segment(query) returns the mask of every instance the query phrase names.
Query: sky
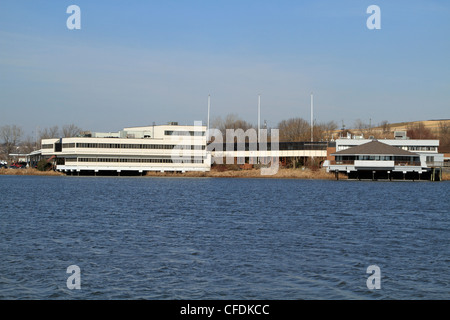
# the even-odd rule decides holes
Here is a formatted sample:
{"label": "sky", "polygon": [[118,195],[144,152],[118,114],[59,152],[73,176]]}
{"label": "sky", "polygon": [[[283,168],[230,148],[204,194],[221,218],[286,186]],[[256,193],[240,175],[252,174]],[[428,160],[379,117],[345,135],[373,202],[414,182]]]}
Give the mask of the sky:
{"label": "sky", "polygon": [[[357,119],[375,125],[384,120],[395,122],[450,118],[450,0],[424,0],[394,1],[366,0],[316,1],[254,0],[110,1],[91,0],[51,1],[0,0],[0,125],[18,125],[31,135],[46,127],[74,124],[85,130],[110,132],[133,126],[142,126],[176,121],[180,124],[192,124],[199,119],[206,124],[208,94],[211,98],[211,119],[233,114],[256,125],[258,94],[261,98],[261,120],[273,128],[282,120],[299,117],[310,120],[310,94],[314,95],[314,122],[333,121],[350,129]],[[65,12],[71,4],[80,7],[80,29],[69,29],[66,24],[72,13]],[[369,29],[366,23],[373,13],[366,13],[370,4],[380,7],[380,29]]]}

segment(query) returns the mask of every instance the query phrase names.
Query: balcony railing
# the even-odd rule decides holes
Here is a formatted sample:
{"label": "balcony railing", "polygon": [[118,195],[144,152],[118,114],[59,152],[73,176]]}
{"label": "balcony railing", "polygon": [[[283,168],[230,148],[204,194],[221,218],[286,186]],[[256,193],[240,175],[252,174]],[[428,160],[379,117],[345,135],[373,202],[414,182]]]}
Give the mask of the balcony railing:
{"label": "balcony railing", "polygon": [[338,161],[334,160],[330,160],[329,163],[331,165],[354,165],[354,160],[342,160]]}
{"label": "balcony railing", "polygon": [[421,166],[421,162],[419,161],[394,161],[394,164],[397,166]]}
{"label": "balcony railing", "polygon": [[[421,166],[421,162],[419,161],[393,161],[394,166]],[[355,165],[355,160],[329,160],[329,165]],[[382,162],[388,162],[385,160],[356,160],[356,161],[361,162],[359,161],[364,161],[365,164],[368,164],[372,162],[375,165]]]}
{"label": "balcony railing", "polygon": [[427,167],[450,167],[450,162],[446,161],[427,161],[426,163]]}

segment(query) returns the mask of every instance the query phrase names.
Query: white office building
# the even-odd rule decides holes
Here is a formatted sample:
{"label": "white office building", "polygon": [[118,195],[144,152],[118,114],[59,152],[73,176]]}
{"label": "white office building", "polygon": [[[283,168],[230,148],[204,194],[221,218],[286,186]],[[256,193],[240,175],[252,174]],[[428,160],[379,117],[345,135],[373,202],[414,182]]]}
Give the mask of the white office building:
{"label": "white office building", "polygon": [[211,164],[211,157],[206,150],[206,126],[199,125],[189,126],[183,126],[176,123],[170,123],[166,125],[159,125],[125,128],[120,132],[97,133],[84,133],[82,136],[56,139],[42,139],[42,156],[52,161],[55,166],[56,170],[70,174],[89,173],[138,173],[143,174],[149,171],[168,172],[209,171]]}

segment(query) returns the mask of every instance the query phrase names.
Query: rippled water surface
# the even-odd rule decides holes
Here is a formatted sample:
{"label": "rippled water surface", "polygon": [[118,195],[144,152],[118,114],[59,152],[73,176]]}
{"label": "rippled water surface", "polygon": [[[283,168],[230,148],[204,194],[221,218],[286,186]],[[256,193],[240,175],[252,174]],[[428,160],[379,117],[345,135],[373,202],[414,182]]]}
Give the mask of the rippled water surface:
{"label": "rippled water surface", "polygon": [[[263,179],[68,177],[0,176],[0,299],[415,299],[450,299],[450,222],[450,182],[360,182]],[[70,290],[67,286],[67,268],[70,264],[80,267],[81,290]],[[381,271],[381,289],[369,290],[365,282],[370,275],[366,271],[369,265],[377,265]]]}

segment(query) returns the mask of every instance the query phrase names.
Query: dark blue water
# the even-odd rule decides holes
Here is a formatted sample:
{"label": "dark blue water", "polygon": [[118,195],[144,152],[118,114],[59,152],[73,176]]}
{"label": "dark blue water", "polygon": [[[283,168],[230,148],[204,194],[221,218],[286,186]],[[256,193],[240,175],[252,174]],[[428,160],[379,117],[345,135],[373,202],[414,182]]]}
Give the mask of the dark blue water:
{"label": "dark blue water", "polygon": [[[0,176],[0,299],[415,299],[450,299],[450,218],[450,182],[366,182],[254,179],[172,178],[133,178]],[[380,289],[369,290],[365,282],[370,275],[365,271],[369,265],[376,265],[381,269]],[[80,267],[81,290],[69,290],[66,283],[70,274],[65,272],[70,264]]]}

